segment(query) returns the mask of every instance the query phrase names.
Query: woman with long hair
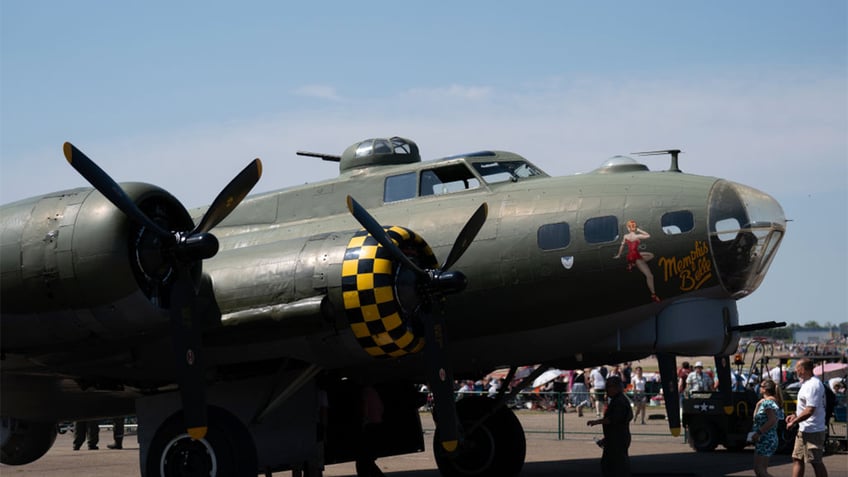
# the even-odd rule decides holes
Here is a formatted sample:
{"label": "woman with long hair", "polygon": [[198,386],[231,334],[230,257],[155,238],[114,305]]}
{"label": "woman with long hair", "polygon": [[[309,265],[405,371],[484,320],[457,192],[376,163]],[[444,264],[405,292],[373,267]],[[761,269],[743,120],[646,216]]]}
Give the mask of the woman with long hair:
{"label": "woman with long hair", "polygon": [[765,379],[760,384],[760,391],[763,398],[757,403],[754,414],[751,441],[755,444],[754,469],[756,477],[772,477],[768,472],[769,459],[775,452],[778,445],[777,425],[778,419],[782,419],[782,401],[776,383],[770,379]]}
{"label": "woman with long hair", "polygon": [[578,412],[578,417],[583,417],[583,407],[591,407],[588,389],[586,385],[586,374],[584,370],[579,370],[575,373],[571,391],[571,402]]}

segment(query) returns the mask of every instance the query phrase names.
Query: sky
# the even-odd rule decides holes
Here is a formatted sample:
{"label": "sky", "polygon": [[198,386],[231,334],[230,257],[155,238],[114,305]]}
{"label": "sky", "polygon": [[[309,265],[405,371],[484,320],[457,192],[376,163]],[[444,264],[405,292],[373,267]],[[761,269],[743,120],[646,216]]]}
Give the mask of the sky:
{"label": "sky", "polygon": [[[188,207],[204,205],[253,157],[263,158],[263,176],[255,191],[268,191],[334,177],[338,165],[295,156],[297,149],[339,154],[350,144],[369,137],[405,136],[417,142],[424,160],[482,149],[510,150],[521,154],[553,176],[591,171],[608,157],[633,151],[679,148],[684,172],[725,178],[766,191],[780,202],[791,222],[780,250],[760,290],[739,302],[741,323],[768,321],[836,323],[848,321],[848,127],[848,3],[842,0],[796,1],[634,2],[533,1],[399,2],[158,1],[4,0],[0,2],[0,204],[52,191],[87,185],[64,161],[62,143],[72,141],[118,181],[147,181],[169,190]],[[664,169],[666,158],[647,165]]]}

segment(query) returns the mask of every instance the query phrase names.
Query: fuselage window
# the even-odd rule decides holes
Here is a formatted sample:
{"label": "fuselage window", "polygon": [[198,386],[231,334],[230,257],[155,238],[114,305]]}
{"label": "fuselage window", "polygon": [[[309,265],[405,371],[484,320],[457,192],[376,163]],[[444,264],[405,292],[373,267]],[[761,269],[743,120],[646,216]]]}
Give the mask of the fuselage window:
{"label": "fuselage window", "polygon": [[478,188],[480,185],[479,181],[465,165],[461,164],[456,164],[433,169],[422,171],[419,189],[420,196],[437,195]]}
{"label": "fuselage window", "polygon": [[568,223],[543,224],[537,231],[537,242],[540,249],[545,250],[551,250],[564,248],[568,246],[570,242],[570,229]]}
{"label": "fuselage window", "polygon": [[394,176],[390,176],[385,179],[384,198],[385,203],[403,200],[416,197],[416,172],[411,172]]}
{"label": "fuselage window", "polygon": [[688,232],[694,228],[694,218],[691,211],[684,210],[665,213],[661,219],[661,227],[665,234],[670,235],[674,235]]}
{"label": "fuselage window", "polygon": [[618,219],[614,216],[605,216],[588,219],[584,224],[584,237],[587,243],[600,243],[614,241],[619,237],[618,227]]}

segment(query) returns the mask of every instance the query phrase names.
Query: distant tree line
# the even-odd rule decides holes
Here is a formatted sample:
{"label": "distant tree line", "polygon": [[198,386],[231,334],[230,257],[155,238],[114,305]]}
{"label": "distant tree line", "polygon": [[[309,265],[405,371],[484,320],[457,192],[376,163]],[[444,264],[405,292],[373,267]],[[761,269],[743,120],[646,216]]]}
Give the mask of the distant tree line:
{"label": "distant tree line", "polygon": [[741,337],[745,338],[762,337],[766,337],[775,340],[792,341],[795,331],[806,329],[832,329],[839,332],[843,336],[848,336],[848,322],[837,324],[826,322],[820,325],[816,320],[811,320],[801,325],[794,323],[788,324],[785,327],[754,331],[741,333]]}

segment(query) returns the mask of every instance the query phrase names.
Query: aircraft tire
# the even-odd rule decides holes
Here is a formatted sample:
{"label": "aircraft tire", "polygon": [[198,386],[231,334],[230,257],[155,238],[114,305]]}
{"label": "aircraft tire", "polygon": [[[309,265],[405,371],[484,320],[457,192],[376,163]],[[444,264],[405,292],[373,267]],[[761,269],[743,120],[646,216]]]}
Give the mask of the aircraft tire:
{"label": "aircraft tire", "polygon": [[689,424],[689,431],[688,438],[690,445],[695,451],[702,452],[711,452],[715,450],[719,443],[719,430],[714,424],[705,420],[698,420]]}
{"label": "aircraft tire", "polygon": [[[526,442],[523,428],[514,413],[506,407],[502,407],[486,420],[472,434],[464,436],[464,442],[455,453],[449,454],[440,450],[438,428],[434,437],[435,460],[441,474],[446,477],[509,477],[519,474],[524,463],[526,451]],[[466,429],[481,417],[489,413],[495,404],[494,400],[483,397],[465,397],[457,403],[457,413],[462,424]]]}
{"label": "aircraft tire", "polygon": [[255,446],[252,438],[246,427],[235,416],[220,408],[209,405],[208,414],[208,429],[206,437],[198,441],[194,441],[186,434],[183,413],[179,412],[168,418],[158,430],[151,443],[146,465],[146,477],[158,477],[214,475],[239,477],[246,476],[254,477],[259,472]]}
{"label": "aircraft tire", "polygon": [[57,435],[57,426],[55,422],[39,422],[27,421],[11,418],[2,418],[2,447],[0,447],[0,463],[8,465],[24,465],[35,461],[41,457],[52,447]]}

